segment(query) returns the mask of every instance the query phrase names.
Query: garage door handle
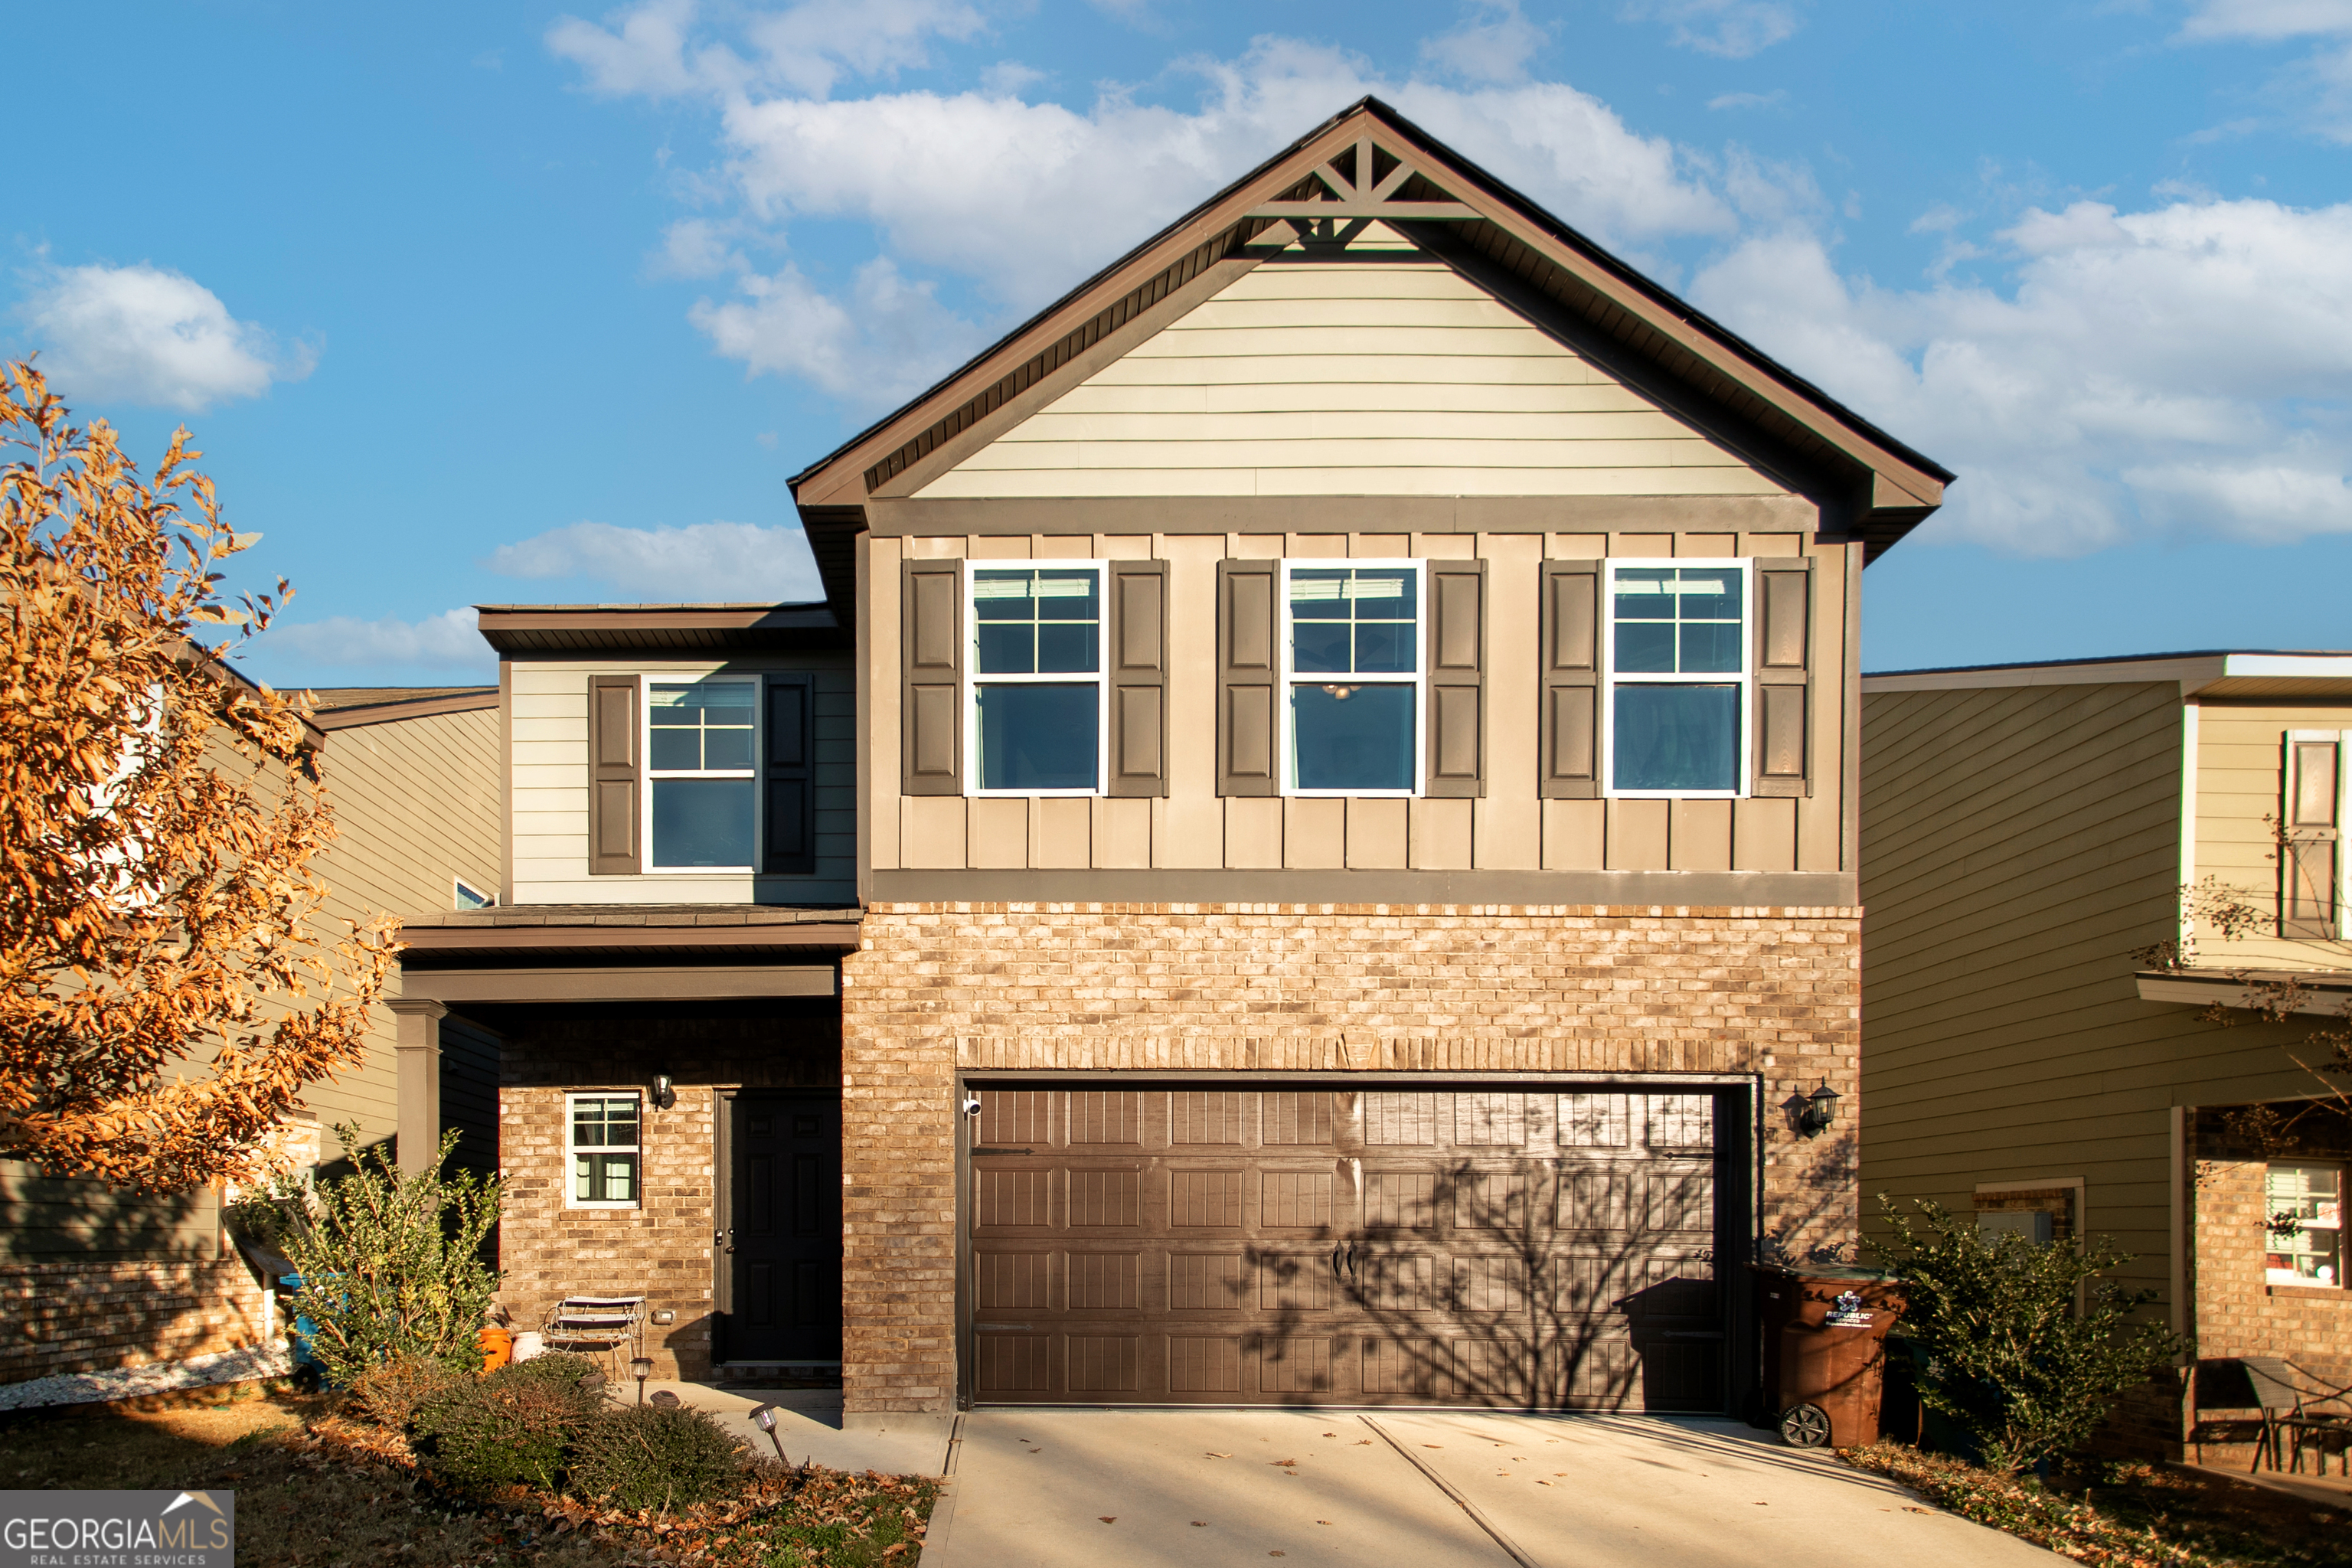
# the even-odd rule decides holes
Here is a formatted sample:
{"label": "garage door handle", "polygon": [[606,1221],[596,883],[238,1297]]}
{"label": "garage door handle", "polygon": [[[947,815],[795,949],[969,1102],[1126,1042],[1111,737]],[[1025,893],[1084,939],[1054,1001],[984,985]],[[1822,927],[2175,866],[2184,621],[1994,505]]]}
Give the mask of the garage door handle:
{"label": "garage door handle", "polygon": [[1329,1266],[1335,1279],[1344,1279],[1342,1263],[1346,1249],[1346,1243],[1336,1241],[1329,1258]]}

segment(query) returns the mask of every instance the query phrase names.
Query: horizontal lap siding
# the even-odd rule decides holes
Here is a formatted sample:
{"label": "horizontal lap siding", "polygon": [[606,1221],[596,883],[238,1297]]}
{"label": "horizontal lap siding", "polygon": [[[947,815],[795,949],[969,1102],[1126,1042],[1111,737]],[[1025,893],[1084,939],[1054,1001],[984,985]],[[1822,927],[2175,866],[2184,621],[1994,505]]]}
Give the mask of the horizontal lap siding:
{"label": "horizontal lap siding", "polygon": [[2132,950],[2173,935],[2179,873],[2180,709],[2175,687],[2152,683],[1874,694],[1864,697],[1863,848],[1864,1030],[1863,1189],[1968,1206],[1978,1183],[2083,1176],[2086,1230],[2114,1236],[2138,1258],[2127,1270],[2137,1282],[2164,1288],[2168,1253],[2168,1107],[2302,1092],[2279,1047],[2290,1032],[2255,1026],[2224,1031],[2198,1021],[2193,1009],[2138,1000]]}
{"label": "horizontal lap siding", "polygon": [[1442,266],[1283,266],[1252,272],[923,488],[922,497],[1265,495],[1781,494],[1780,487]]}
{"label": "horizontal lap siding", "polygon": [[[2283,810],[2283,740],[2289,731],[2352,731],[2352,707],[2235,706],[2204,704],[2199,710],[2197,870],[2200,877],[2214,877],[2276,921],[2278,878],[2273,822]],[[2200,935],[2200,962],[2208,964],[2309,967],[2352,966],[2352,953],[2339,944],[2281,940],[2272,923],[2253,938],[2230,942]]]}
{"label": "horizontal lap siding", "polygon": [[[813,878],[669,875],[593,876],[588,875],[587,683],[590,673],[626,673],[627,665],[573,663],[512,666],[515,901],[616,904],[834,900],[856,897],[856,700],[854,671],[845,663],[816,669],[816,875]],[[635,668],[683,679],[724,671],[740,674],[809,669],[808,661],[748,659],[723,666],[709,662]]]}

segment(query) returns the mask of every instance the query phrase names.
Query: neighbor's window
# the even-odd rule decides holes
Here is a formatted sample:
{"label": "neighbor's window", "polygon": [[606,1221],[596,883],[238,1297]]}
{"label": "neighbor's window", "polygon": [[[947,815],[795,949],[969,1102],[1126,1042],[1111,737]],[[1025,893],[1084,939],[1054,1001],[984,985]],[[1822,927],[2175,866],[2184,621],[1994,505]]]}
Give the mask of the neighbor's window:
{"label": "neighbor's window", "polygon": [[1099,564],[1074,563],[1066,566],[1010,568],[973,565],[969,576],[973,638],[970,712],[974,794],[1086,795],[1100,789],[1104,725],[1102,669],[1103,569]]}
{"label": "neighbor's window", "polygon": [[1292,793],[1408,796],[1417,792],[1422,721],[1421,650],[1422,565],[1416,561],[1377,561],[1327,566],[1286,563],[1284,643],[1287,681],[1286,783]]}
{"label": "neighbor's window", "polygon": [[574,1206],[635,1207],[640,1202],[641,1117],[638,1094],[573,1094],[567,1097],[570,1120],[568,1146],[572,1168],[571,1204]]}
{"label": "neighbor's window", "polygon": [[1693,796],[1739,795],[1747,773],[1744,716],[1748,709],[1748,571],[1741,562],[1707,565],[1612,563],[1610,566],[1606,739],[1610,791],[1613,795]]}
{"label": "neighbor's window", "polygon": [[754,868],[756,683],[749,680],[715,679],[684,682],[651,682],[648,692],[650,864],[654,869],[721,869],[749,872]]}
{"label": "neighbor's window", "polygon": [[2335,1286],[2342,1284],[2342,1170],[2336,1166],[2274,1163],[2267,1168],[2265,1272],[2269,1283]]}

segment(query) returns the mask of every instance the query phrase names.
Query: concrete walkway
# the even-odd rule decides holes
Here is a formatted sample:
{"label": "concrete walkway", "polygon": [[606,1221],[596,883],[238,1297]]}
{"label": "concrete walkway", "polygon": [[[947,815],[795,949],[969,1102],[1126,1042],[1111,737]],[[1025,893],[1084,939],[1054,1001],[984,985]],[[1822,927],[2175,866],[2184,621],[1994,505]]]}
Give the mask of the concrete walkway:
{"label": "concrete walkway", "polygon": [[1903,1489],[1726,1420],[1396,1412],[982,1410],[963,1417],[952,1485],[924,1554],[924,1568],[1213,1568],[1286,1558],[1305,1563],[1400,1564],[1425,1568],[1781,1568],[1792,1561],[1826,1556],[1843,1562],[1929,1563],[1958,1568],[2034,1568],[2064,1559],[1924,1505]]}
{"label": "concrete walkway", "polygon": [[[775,1447],[751,1419],[751,1412],[763,1402],[777,1407],[776,1434],[785,1458],[795,1465],[813,1458],[819,1466],[854,1472],[874,1469],[887,1474],[940,1475],[946,1467],[952,1416],[915,1415],[868,1416],[845,1421],[840,1389],[796,1390],[742,1388],[653,1379],[645,1384],[646,1394],[664,1388],[677,1394],[686,1405],[709,1412],[762,1456],[774,1457]],[[634,1404],[638,1391],[633,1381],[607,1385],[608,1395],[622,1404]]]}

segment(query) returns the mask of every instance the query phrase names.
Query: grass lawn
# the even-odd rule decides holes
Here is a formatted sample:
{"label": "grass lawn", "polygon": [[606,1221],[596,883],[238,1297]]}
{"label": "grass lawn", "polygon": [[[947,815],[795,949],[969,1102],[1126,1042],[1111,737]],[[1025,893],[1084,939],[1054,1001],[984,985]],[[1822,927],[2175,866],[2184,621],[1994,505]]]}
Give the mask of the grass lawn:
{"label": "grass lawn", "polygon": [[478,1503],[444,1494],[399,1453],[352,1440],[356,1431],[332,1417],[326,1399],[268,1394],[222,1405],[146,1411],[104,1405],[0,1415],[0,1489],[161,1489],[184,1486],[233,1490],[236,1497],[238,1563],[259,1568],[323,1568],[369,1564],[460,1568],[617,1568],[687,1560],[730,1568],[864,1568],[873,1564],[911,1565],[919,1554],[919,1529],[907,1526],[906,1513],[927,1520],[935,1493],[930,1484],[819,1471],[782,1507],[716,1527],[656,1519],[596,1520],[519,1495],[503,1504]]}
{"label": "grass lawn", "polygon": [[2352,1510],[2327,1506],[2209,1472],[2147,1464],[2110,1463],[2058,1472],[2043,1482],[2031,1477],[2001,1478],[1959,1460],[1890,1442],[1840,1452],[1846,1463],[1887,1477],[1955,1513],[2099,1568],[2294,1568],[2352,1562]]}

